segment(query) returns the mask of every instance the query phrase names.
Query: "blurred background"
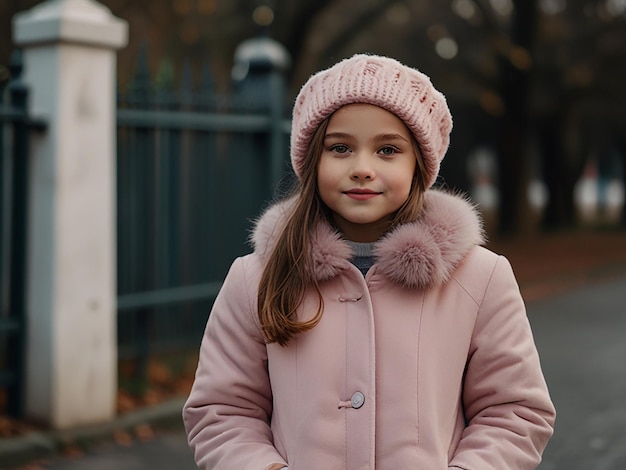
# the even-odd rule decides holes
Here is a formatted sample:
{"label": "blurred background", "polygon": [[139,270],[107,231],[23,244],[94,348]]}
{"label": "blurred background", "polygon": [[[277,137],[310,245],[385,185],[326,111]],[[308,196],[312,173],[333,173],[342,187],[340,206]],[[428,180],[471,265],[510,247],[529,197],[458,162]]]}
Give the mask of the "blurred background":
{"label": "blurred background", "polygon": [[[288,155],[289,118],[294,97],[309,75],[355,53],[367,52],[392,56],[430,76],[435,86],[446,95],[455,122],[449,150],[437,185],[469,194],[484,215],[488,236],[496,246],[515,246],[521,264],[527,247],[556,233],[576,238],[580,233],[610,233],[610,240],[623,240],[626,221],[624,198],[626,161],[626,0],[150,0],[99,0],[115,16],[129,22],[128,44],[117,52],[116,181],[118,414],[187,393],[195,365],[195,353],[213,300],[232,259],[251,250],[247,242],[251,222],[273,198],[285,192],[292,180]],[[34,0],[0,0],[0,87],[6,91],[21,72],[12,33],[14,15],[46,2]],[[8,199],[3,199],[2,285],[3,315],[9,298]],[[0,415],[22,416],[19,404],[11,406],[9,386],[0,389]],[[11,352],[9,339],[0,347],[0,360],[6,369]],[[607,259],[625,246],[617,244],[604,247]],[[7,172],[3,174],[3,192],[9,187]]]}
{"label": "blurred background", "polygon": [[[121,93],[129,91],[143,65],[151,78],[150,89],[212,90],[217,94],[230,94],[242,71],[234,68],[235,52],[244,40],[266,34],[285,47],[291,61],[285,70],[285,116],[289,113],[293,97],[310,74],[358,51],[390,55],[425,72],[448,99],[456,123],[442,173],[448,185],[471,193],[485,209],[498,209],[497,231],[515,233],[572,226],[584,223],[624,223],[623,196],[626,107],[624,48],[626,44],[625,0],[368,0],[274,1],[246,0],[153,0],[147,3],[137,0],[103,0],[115,15],[130,21],[129,44],[118,53],[118,85]],[[0,6],[0,64],[8,64],[11,48],[11,19],[14,13],[34,6],[38,0],[4,0]]]}

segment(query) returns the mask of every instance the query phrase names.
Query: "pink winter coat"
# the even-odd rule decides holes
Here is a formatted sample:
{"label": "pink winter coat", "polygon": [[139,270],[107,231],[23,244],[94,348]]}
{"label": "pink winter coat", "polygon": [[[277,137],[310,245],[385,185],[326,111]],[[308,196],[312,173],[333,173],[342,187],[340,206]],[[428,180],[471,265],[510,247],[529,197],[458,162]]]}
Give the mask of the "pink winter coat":
{"label": "pink winter coat", "polygon": [[[290,470],[410,470],[442,470],[454,467],[467,470],[510,470],[535,468],[552,433],[555,413],[548,393],[524,306],[508,260],[478,246],[482,243],[481,225],[473,207],[459,197],[429,190],[425,212],[418,222],[397,227],[377,244],[375,264],[364,277],[349,261],[351,249],[328,224],[320,224],[314,238],[315,274],[320,281],[325,313],[316,327],[292,340],[287,347],[264,343],[257,316],[257,288],[264,264],[290,205],[284,202],[271,208],[258,222],[253,237],[255,253],[235,260],[213,307],[202,343],[196,379],[182,414],[198,467],[207,470],[263,470],[273,463],[287,463]],[[317,296],[307,296],[299,312],[303,319],[317,310]]]}

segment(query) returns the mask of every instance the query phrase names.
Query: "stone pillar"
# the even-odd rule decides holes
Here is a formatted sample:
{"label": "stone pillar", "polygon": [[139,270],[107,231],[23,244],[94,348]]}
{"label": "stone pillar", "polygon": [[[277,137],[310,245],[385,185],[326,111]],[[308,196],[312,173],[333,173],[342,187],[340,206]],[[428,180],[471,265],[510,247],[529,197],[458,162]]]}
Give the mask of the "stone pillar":
{"label": "stone pillar", "polygon": [[274,191],[282,180],[289,168],[288,150],[286,145],[289,126],[284,121],[285,92],[286,88],[285,75],[291,64],[291,57],[286,48],[280,42],[268,37],[257,37],[243,41],[235,50],[232,75],[235,81],[240,98],[243,98],[251,105],[268,111],[271,119],[270,136],[270,182]]}
{"label": "stone pillar", "polygon": [[127,23],[113,16],[107,8],[93,0],[48,0],[14,18],[14,41],[24,52],[24,80],[30,88],[29,112],[48,121],[48,129],[32,140],[29,220],[26,371],[26,415],[42,420],[59,429],[109,420],[115,415],[117,382],[116,319],[115,178],[116,50],[127,44]]}

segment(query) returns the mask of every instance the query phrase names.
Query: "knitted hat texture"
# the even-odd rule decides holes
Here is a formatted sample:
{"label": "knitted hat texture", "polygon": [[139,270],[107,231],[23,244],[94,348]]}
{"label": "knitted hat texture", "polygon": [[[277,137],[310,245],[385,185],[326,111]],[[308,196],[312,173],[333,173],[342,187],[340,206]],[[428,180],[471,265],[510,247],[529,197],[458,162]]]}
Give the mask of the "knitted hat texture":
{"label": "knitted hat texture", "polygon": [[437,177],[442,159],[447,151],[452,124],[452,119],[444,95],[435,89],[428,76],[393,59],[375,55],[357,54],[311,76],[301,89],[296,99],[293,111],[291,135],[291,160],[295,173],[300,177],[306,152],[315,131],[322,121],[344,105],[362,103],[375,105],[393,113],[403,121],[417,141],[425,165],[427,187],[431,187]]}

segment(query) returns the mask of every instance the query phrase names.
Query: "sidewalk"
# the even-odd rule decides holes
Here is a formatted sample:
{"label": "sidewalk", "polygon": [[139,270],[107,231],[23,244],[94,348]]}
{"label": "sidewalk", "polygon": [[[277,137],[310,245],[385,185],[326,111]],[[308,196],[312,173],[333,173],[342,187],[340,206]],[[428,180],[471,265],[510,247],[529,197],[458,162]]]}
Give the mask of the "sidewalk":
{"label": "sidewalk", "polygon": [[626,289],[626,275],[618,278],[587,285],[563,295],[543,299],[529,304],[529,314],[544,373],[557,413],[555,432],[543,456],[543,462],[537,470],[609,470],[626,469],[626,379],[624,372],[626,317],[624,301]]}
{"label": "sidewalk", "polygon": [[[547,235],[530,239],[500,240],[489,243],[488,248],[506,256],[510,260],[527,303],[531,303],[566,292],[575,291],[584,286],[626,276],[626,231],[608,231]],[[170,438],[181,440],[175,444],[183,449],[180,412],[185,397],[175,397],[161,404],[122,415],[112,422],[101,425],[61,432],[32,432],[16,438],[0,439],[0,470],[18,469],[23,470],[38,470],[44,468],[66,469],[72,466],[43,466],[26,464],[63,452],[67,455],[76,452],[78,457],[93,444],[111,440],[129,448],[133,445],[154,446],[144,451],[158,458],[158,447],[168,447]],[[194,467],[185,461],[176,466],[177,470]],[[180,451],[183,459],[191,457],[186,448]],[[131,468],[145,468],[140,466]]]}
{"label": "sidewalk", "polygon": [[86,449],[107,441],[113,442],[127,448],[137,442],[144,442],[152,440],[161,433],[166,433],[182,430],[181,410],[184,403],[184,397],[175,397],[160,404],[118,416],[114,421],[97,425],[77,428],[65,431],[30,432],[18,437],[6,439],[0,439],[0,470],[22,469],[27,470],[37,470],[46,468],[38,464],[60,454],[68,456],[80,457]]}

